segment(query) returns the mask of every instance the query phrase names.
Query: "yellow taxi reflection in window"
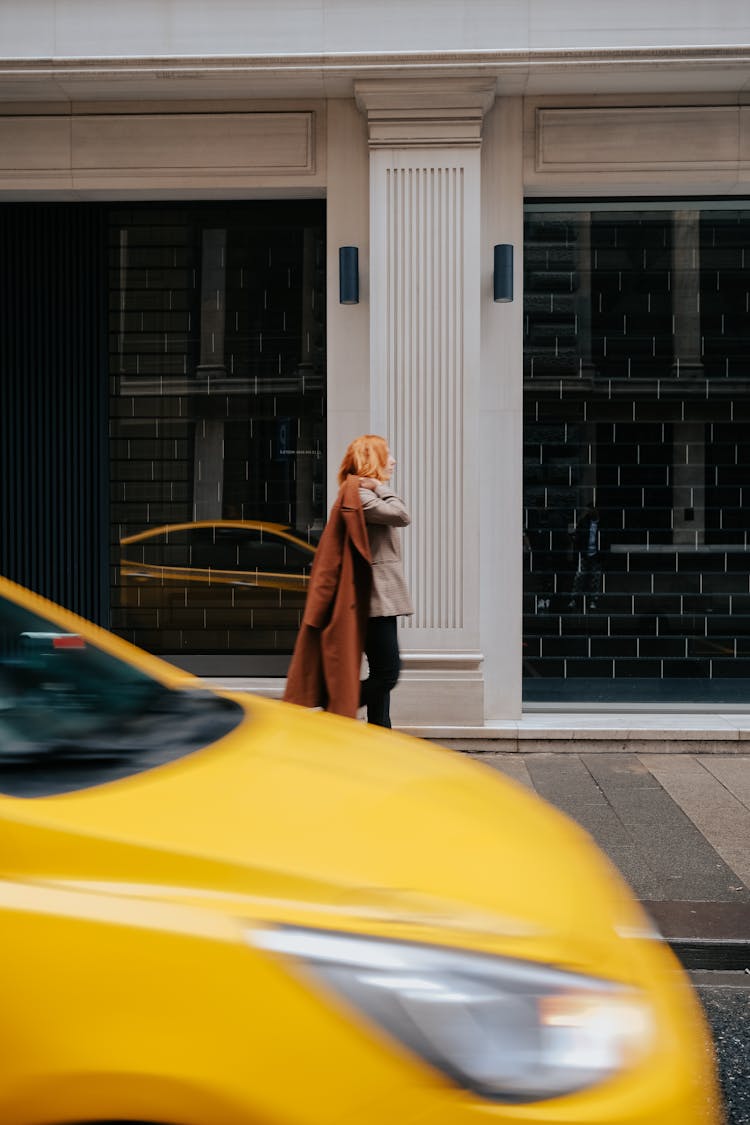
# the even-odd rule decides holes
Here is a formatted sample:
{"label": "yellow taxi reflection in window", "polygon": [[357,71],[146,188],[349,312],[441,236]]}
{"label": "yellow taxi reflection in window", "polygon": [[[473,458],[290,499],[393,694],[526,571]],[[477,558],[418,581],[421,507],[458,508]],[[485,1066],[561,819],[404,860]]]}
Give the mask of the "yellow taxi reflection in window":
{"label": "yellow taxi reflection in window", "polygon": [[213,585],[244,586],[296,591],[306,591],[316,545],[301,538],[285,525],[263,521],[220,520],[170,524],[145,530],[122,538],[120,567],[123,580],[139,582],[156,581],[160,583],[175,581]]}

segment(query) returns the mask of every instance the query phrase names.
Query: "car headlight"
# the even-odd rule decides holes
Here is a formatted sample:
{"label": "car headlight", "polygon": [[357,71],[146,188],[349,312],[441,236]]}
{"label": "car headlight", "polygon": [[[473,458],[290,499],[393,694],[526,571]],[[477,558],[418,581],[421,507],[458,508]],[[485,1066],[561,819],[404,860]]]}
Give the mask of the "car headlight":
{"label": "car headlight", "polygon": [[530,962],[334,932],[288,927],[253,931],[247,937],[254,945],[301,961],[340,995],[400,1042],[460,1084],[490,1099],[523,1102],[555,1097],[588,1087],[638,1063],[650,1051],[653,1040],[653,1019],[645,996],[624,986]]}

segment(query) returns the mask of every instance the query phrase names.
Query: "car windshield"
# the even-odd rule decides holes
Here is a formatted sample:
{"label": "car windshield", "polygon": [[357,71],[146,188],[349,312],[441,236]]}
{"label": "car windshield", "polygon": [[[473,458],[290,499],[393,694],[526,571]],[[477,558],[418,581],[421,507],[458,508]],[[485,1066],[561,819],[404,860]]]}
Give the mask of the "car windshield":
{"label": "car windshield", "polygon": [[66,632],[4,597],[0,597],[0,793],[15,796],[46,796],[92,786],[154,768],[206,746],[233,730],[245,714],[239,705],[204,690],[171,690],[136,668],[105,652],[81,635]]}

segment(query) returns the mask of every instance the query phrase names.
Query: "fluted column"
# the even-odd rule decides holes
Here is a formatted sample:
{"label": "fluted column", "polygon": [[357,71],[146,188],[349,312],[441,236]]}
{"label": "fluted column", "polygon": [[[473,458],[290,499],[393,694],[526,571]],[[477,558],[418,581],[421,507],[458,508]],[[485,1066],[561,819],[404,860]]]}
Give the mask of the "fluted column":
{"label": "fluted column", "polygon": [[400,725],[435,723],[478,725],[483,722],[482,660],[479,645],[479,470],[480,278],[480,153],[482,117],[494,98],[494,83],[478,80],[357,83],[356,100],[367,117],[370,151],[371,418],[373,429],[387,435],[398,463],[395,484],[409,502],[414,523],[403,535],[405,566],[417,613],[403,623],[402,636],[406,672],[393,704]]}

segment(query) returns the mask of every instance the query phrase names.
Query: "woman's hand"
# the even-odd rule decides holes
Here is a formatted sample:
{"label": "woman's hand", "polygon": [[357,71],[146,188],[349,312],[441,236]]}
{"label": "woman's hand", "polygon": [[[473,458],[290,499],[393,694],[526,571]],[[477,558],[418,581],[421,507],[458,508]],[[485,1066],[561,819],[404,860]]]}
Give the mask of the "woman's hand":
{"label": "woman's hand", "polygon": [[374,491],[376,491],[379,482],[373,478],[359,477],[359,483],[360,487]]}

